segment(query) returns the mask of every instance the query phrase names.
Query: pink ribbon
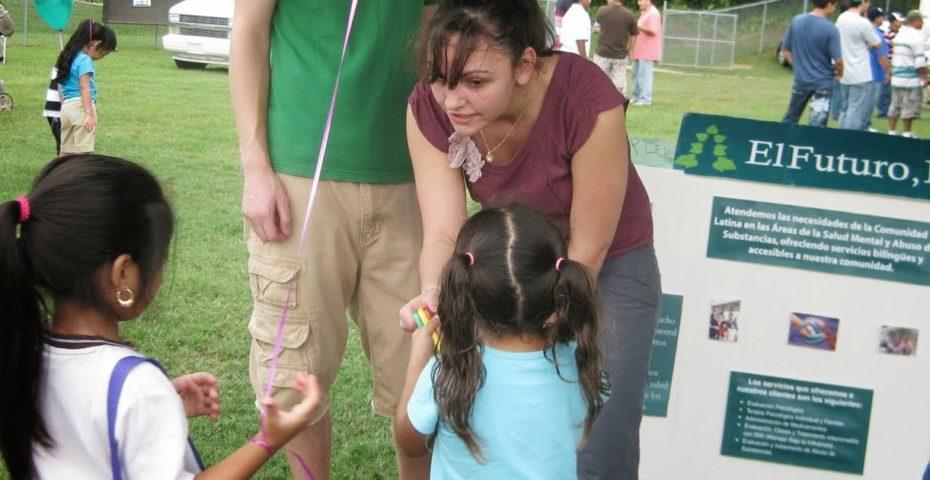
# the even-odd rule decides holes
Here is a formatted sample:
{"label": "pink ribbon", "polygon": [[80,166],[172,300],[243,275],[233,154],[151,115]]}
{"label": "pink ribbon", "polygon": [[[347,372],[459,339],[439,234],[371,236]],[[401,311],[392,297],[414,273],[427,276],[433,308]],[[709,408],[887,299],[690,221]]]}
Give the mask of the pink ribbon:
{"label": "pink ribbon", "polygon": [[[297,256],[301,259],[313,207],[318,189],[320,177],[329,140],[340,83],[349,40],[359,0],[352,0],[343,43],[339,65],[319,150],[314,174],[305,214],[298,243]],[[283,340],[283,333],[294,292],[296,277],[290,281],[286,300],[280,317],[267,379],[263,397],[270,397],[272,389],[272,382],[275,376],[280,357]],[[310,480],[317,480],[311,470],[302,457],[291,452],[296,457],[304,472]],[[260,418],[260,429],[263,440],[265,438],[264,429],[264,419],[265,411],[263,407]]]}

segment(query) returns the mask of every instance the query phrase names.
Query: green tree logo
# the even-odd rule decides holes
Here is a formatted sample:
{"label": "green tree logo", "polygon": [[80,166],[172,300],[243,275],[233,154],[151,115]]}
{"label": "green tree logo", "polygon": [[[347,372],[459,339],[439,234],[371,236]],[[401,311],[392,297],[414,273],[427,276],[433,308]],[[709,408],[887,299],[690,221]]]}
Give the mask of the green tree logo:
{"label": "green tree logo", "polygon": [[713,146],[712,152],[714,159],[712,166],[717,171],[722,173],[727,171],[736,170],[737,167],[733,161],[727,157],[727,145],[723,143],[727,137],[721,134],[715,125],[710,125],[706,130],[695,135],[696,142],[691,143],[691,147],[688,153],[681,155],[675,160],[675,164],[679,165],[686,169],[697,167],[700,163],[699,157],[705,153],[705,147]]}

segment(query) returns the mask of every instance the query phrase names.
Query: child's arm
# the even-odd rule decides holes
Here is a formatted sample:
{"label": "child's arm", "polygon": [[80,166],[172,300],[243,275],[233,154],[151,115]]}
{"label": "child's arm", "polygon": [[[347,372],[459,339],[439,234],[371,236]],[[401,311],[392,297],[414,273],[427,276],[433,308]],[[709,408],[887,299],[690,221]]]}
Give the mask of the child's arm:
{"label": "child's arm", "polygon": [[[322,394],[315,376],[297,376],[293,386],[304,395],[303,401],[288,411],[280,411],[272,399],[268,398],[262,402],[265,408],[264,437],[271,451],[260,445],[249,442],[218,463],[195,477],[198,480],[229,480],[248,479],[253,475],[274,455],[274,451],[283,446],[298,433],[303,430],[314,416],[322,403]],[[260,433],[256,438],[262,438]]]}
{"label": "child's arm", "polygon": [[408,364],[405,384],[393,423],[394,437],[400,452],[409,457],[420,457],[428,452],[426,445],[427,436],[419,432],[411,423],[408,413],[408,404],[423,369],[434,355],[435,346],[431,337],[437,330],[439,323],[438,317],[434,317],[426,327],[417,329],[412,335],[411,355]]}
{"label": "child's arm", "polygon": [[93,132],[96,127],[97,121],[94,109],[90,86],[91,78],[91,73],[81,75],[79,80],[82,103],[85,113],[85,129],[89,132]]}

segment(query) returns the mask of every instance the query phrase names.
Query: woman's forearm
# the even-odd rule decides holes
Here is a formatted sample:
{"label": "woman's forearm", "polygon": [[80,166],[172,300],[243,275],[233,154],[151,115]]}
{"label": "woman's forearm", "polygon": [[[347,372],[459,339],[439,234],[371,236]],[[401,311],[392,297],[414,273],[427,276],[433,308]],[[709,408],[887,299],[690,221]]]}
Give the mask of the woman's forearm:
{"label": "woman's forearm", "polygon": [[437,235],[430,238],[424,238],[424,241],[420,256],[419,263],[421,286],[421,291],[425,291],[433,288],[438,288],[442,271],[446,263],[451,256],[454,250],[454,239]]}
{"label": "woman's forearm", "polygon": [[577,241],[573,240],[569,242],[568,253],[568,257],[573,260],[583,264],[587,267],[593,281],[596,281],[612,242],[602,242],[592,243],[581,240]]}

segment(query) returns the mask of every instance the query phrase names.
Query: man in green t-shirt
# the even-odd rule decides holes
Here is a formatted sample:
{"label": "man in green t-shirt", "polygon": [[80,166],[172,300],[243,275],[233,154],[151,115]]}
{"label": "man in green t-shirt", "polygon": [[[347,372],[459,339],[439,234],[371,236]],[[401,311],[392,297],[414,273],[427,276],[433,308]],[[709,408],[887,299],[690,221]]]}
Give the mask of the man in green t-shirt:
{"label": "man in green t-shirt", "polygon": [[[398,309],[417,293],[421,227],[405,133],[406,100],[416,79],[408,60],[417,30],[435,7],[424,7],[436,0],[360,1],[351,34],[325,160],[302,256],[297,256],[299,235],[337,71],[351,2],[347,0],[237,0],[230,58],[230,87],[236,117],[244,182],[242,210],[246,219],[245,234],[250,257],[248,268],[254,305],[248,328],[253,338],[249,360],[250,380],[258,398],[264,389],[282,308],[289,298],[290,308],[283,334],[281,357],[272,381],[274,398],[289,408],[300,396],[290,385],[296,373],[315,373],[327,394],[339,370],[348,337],[347,310],[357,325],[363,348],[371,363],[373,380],[372,407],[376,413],[392,418],[402,390],[409,351],[409,335],[397,326]],[[318,479],[329,479],[332,430],[329,409],[286,447],[306,460]],[[401,478],[426,478],[429,458],[405,458],[397,453]],[[303,475],[294,458],[288,457],[296,479]],[[296,286],[290,298],[287,291],[292,280]]]}

